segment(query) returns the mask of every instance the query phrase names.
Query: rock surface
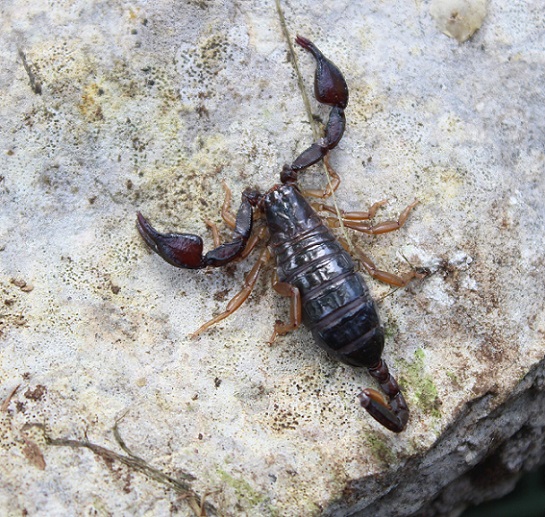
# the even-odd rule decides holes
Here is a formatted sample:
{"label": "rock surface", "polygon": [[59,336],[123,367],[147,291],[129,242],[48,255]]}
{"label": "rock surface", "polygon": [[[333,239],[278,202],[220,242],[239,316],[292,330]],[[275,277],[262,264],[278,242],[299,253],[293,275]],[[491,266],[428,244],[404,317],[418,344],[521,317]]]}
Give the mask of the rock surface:
{"label": "rock surface", "polygon": [[[288,30],[311,38],[344,72],[351,91],[347,133],[331,158],[343,181],[336,197],[341,208],[360,211],[379,199],[390,200],[377,219],[392,218],[417,197],[420,201],[403,230],[377,238],[354,237],[384,270],[407,271],[410,265],[427,267],[431,275],[397,292],[370,280],[388,336],[384,356],[403,386],[412,411],[408,429],[399,436],[382,429],[357,405],[355,394],[372,383],[367,374],[336,363],[317,349],[304,328],[266,345],[275,319],[287,318],[287,302],[273,294],[267,272],[249,301],[234,315],[194,341],[187,336],[223,307],[238,289],[253,260],[214,271],[175,270],[147,251],[134,227],[135,211],[142,210],[159,229],[199,233],[211,244],[203,219],[219,220],[223,179],[238,197],[246,186],[271,187],[282,167],[312,142],[312,133],[276,7],[272,2],[155,2],[11,0],[1,6],[0,147],[4,159],[0,178],[0,323],[1,471],[0,507],[10,514],[51,515],[100,514],[194,515],[204,493],[209,515],[408,515],[418,511],[437,516],[498,492],[477,486],[489,461],[504,464],[503,491],[517,471],[539,463],[543,448],[544,267],[545,29],[541,1],[491,2],[481,28],[462,45],[439,32],[425,2],[303,2],[282,7]],[[309,55],[295,51],[309,93],[314,66]],[[319,166],[303,175],[304,186],[324,184],[324,170]],[[311,99],[313,110],[322,121],[329,111]]]}

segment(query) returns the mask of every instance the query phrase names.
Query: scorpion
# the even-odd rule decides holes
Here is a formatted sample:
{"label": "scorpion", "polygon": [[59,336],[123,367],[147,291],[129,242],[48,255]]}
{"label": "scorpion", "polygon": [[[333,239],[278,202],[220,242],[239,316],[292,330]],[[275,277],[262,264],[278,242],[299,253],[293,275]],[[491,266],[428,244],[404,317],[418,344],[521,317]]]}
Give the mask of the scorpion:
{"label": "scorpion", "polygon": [[[397,230],[403,226],[417,201],[405,208],[398,219],[370,225],[369,221],[386,201],[378,201],[365,212],[346,212],[320,202],[309,202],[306,198],[328,199],[340,184],[340,179],[329,163],[329,152],[336,147],[343,135],[346,123],[344,111],[347,106],[349,94],[347,84],[340,70],[307,38],[298,35],[294,41],[313,56],[316,62],[314,89],[316,101],[332,107],[323,137],[300,154],[291,165],[284,165],[280,177],[280,182],[264,193],[252,188],[245,189],[236,216],[230,211],[231,192],[224,182],[225,197],[221,214],[224,221],[233,231],[232,241],[222,243],[216,225],[209,221],[204,221],[212,232],[215,248],[203,255],[203,239],[195,234],[157,232],[141,213],[137,212],[137,228],[149,248],[175,267],[193,269],[225,266],[233,261],[247,257],[260,243],[265,243],[256,262],[245,278],[242,289],[230,300],[225,311],[203,324],[191,337],[196,336],[233,313],[248,299],[263,268],[273,255],[277,264],[271,284],[276,292],[290,299],[290,323],[276,320],[270,342],[304,324],[312,333],[314,340],[334,358],[353,367],[364,367],[378,383],[383,393],[371,388],[364,389],[357,396],[362,407],[377,421],[391,431],[398,433],[405,429],[409,416],[408,406],[397,382],[381,357],[384,346],[384,334],[375,303],[364,280],[347,250],[351,247],[345,239],[335,237],[330,228],[343,226],[368,234],[375,235]],[[396,287],[405,286],[412,278],[423,276],[415,270],[400,276],[380,270],[359,247],[352,245],[363,267],[372,277]],[[298,185],[298,173],[322,160],[330,176],[329,184],[322,190],[302,190]],[[324,219],[318,215],[319,211],[330,214]]]}

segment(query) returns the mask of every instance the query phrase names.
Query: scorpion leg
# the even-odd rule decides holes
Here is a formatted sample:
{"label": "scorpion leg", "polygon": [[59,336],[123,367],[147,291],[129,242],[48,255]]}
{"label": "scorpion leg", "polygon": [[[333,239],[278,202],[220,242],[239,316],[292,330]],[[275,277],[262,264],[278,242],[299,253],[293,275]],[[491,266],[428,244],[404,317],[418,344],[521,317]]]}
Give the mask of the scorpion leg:
{"label": "scorpion leg", "polygon": [[276,321],[272,335],[268,342],[269,344],[273,343],[278,335],[283,335],[294,330],[299,327],[302,321],[302,305],[300,292],[298,288],[288,283],[279,281],[276,271],[273,274],[273,278],[272,285],[275,291],[281,295],[281,296],[290,297],[290,322],[286,324],[279,320]]}
{"label": "scorpion leg", "polygon": [[233,314],[249,297],[256,283],[262,268],[268,261],[270,257],[270,253],[267,248],[264,248],[255,264],[247,275],[246,275],[243,287],[229,302],[225,311],[205,323],[198,329],[189,336],[193,339],[213,325]]}
{"label": "scorpion leg", "polygon": [[370,276],[378,280],[395,287],[405,287],[413,278],[422,278],[426,276],[414,270],[400,276],[378,269],[370,258],[358,246],[354,246],[354,248],[358,254],[361,263]]}
{"label": "scorpion leg", "polygon": [[236,226],[236,217],[231,211],[231,203],[232,195],[231,191],[225,182],[223,180],[222,185],[225,192],[225,196],[224,201],[222,206],[221,215],[224,221],[230,228],[234,230]]}
{"label": "scorpion leg", "polygon": [[[340,177],[330,164],[329,161],[329,154],[326,154],[323,159],[323,162],[329,175],[330,180],[324,189],[306,189],[302,191],[303,195],[306,197],[313,197],[323,199],[330,197],[332,193],[336,191],[340,185],[341,181]],[[335,208],[331,207],[333,209],[333,213],[336,213]],[[316,204],[322,206],[327,206],[322,204]]]}
{"label": "scorpion leg", "polygon": [[[369,275],[378,280],[395,287],[404,287],[414,278],[423,278],[427,275],[414,270],[400,276],[378,269],[368,255],[364,253],[362,249],[356,245],[352,245],[352,247],[357,253],[361,263]],[[352,248],[344,238],[340,238],[339,241],[345,250],[349,250]]]}
{"label": "scorpion leg", "polygon": [[221,244],[220,234],[217,225],[213,222],[207,219],[203,220],[207,226],[208,226],[212,233],[214,244],[215,247],[219,247]]}
{"label": "scorpion leg", "polygon": [[[221,212],[222,219],[230,228],[234,230],[236,226],[236,217],[231,211],[231,202],[232,196],[231,191],[225,182],[221,182],[225,192],[225,196]],[[267,227],[261,226],[258,231],[253,233],[247,242],[246,246],[240,256],[241,260],[250,255],[257,245],[265,236],[267,232]],[[219,233],[215,224],[205,221],[206,223],[211,229],[213,233],[215,241],[215,247],[219,246]]]}
{"label": "scorpion leg", "polygon": [[356,219],[352,220],[343,218],[343,222],[344,226],[363,233],[375,235],[386,233],[400,229],[405,223],[412,209],[420,202],[416,200],[405,208],[396,221],[392,220],[381,222],[371,226],[365,223],[361,223]]}
{"label": "scorpion leg", "polygon": [[[371,206],[368,212],[341,212],[343,223],[344,226],[364,233],[375,235],[397,230],[401,228],[405,223],[410,212],[419,201],[415,201],[404,210],[397,221],[386,221],[371,226],[360,222],[365,221],[374,217],[378,208],[387,202],[384,200],[375,203]],[[361,263],[369,275],[378,280],[396,287],[405,287],[413,278],[423,278],[425,275],[415,270],[400,276],[378,269],[371,258],[358,246],[353,245],[354,250],[358,253]],[[335,213],[335,208],[321,203],[315,203],[313,207],[333,213]],[[338,228],[340,225],[338,219],[329,216],[326,221],[331,228]],[[350,248],[344,239],[340,239],[346,250]]]}
{"label": "scorpion leg", "polygon": [[[236,217],[233,240],[220,245],[203,256],[203,242],[200,236],[189,234],[172,233],[164,234],[156,231],[141,213],[137,213],[137,227],[146,244],[166,261],[176,267],[192,269],[200,269],[208,266],[217,267],[225,265],[241,256],[251,235],[253,219],[252,214],[252,206],[248,198],[244,195]],[[218,240],[217,230],[212,223],[208,223],[214,233],[214,241]]]}
{"label": "scorpion leg", "polygon": [[[221,212],[221,216],[224,222],[233,230],[236,228],[236,216],[231,211],[231,202],[232,196],[231,191],[225,182],[221,182],[225,192],[225,196]],[[243,259],[250,255],[257,245],[265,236],[267,232],[266,227],[262,226],[258,231],[253,233],[248,240],[244,249],[239,258]],[[205,222],[209,227],[213,233],[214,243],[216,247],[220,246],[220,241],[219,232],[215,223],[205,220]]]}
{"label": "scorpion leg", "polygon": [[390,430],[397,433],[403,431],[406,426],[409,415],[408,407],[397,382],[390,373],[385,360],[381,360],[375,365],[368,368],[370,375],[378,381],[381,388],[388,398],[386,402],[381,393],[373,389],[364,389],[358,396],[361,406],[376,420],[381,424]]}
{"label": "scorpion leg", "polygon": [[296,36],[296,43],[312,54],[316,61],[316,67],[314,84],[315,96],[318,102],[332,106],[328,121],[325,130],[325,135],[321,140],[313,144],[299,155],[291,165],[285,165],[281,178],[283,183],[295,182],[297,178],[297,172],[307,168],[324,158],[330,150],[336,147],[342,137],[346,124],[344,110],[348,103],[348,89],[345,79],[337,66],[327,59],[311,41],[301,36]]}
{"label": "scorpion leg", "polygon": [[[350,211],[350,212],[339,210],[344,224],[350,221],[363,221],[371,219],[375,216],[379,208],[387,203],[386,199],[373,204],[367,212],[359,211]],[[336,215],[337,211],[335,207],[321,203],[312,203],[313,208],[318,211],[325,211]],[[339,221],[335,218],[328,218],[327,221],[330,227],[339,227]]]}
{"label": "scorpion leg", "polygon": [[244,250],[239,257],[242,259],[248,257],[257,246],[265,237],[267,234],[267,230],[266,226],[261,226],[257,232],[254,232],[252,236],[250,237]]}
{"label": "scorpion leg", "polygon": [[[223,203],[221,213],[222,218],[229,228],[235,231],[236,225],[236,217],[231,211],[231,203],[232,195],[231,191],[224,180],[222,186],[225,192],[224,202]],[[210,229],[213,235],[214,245],[215,247],[219,247],[221,244],[219,231],[215,223],[205,218],[205,223]]]}

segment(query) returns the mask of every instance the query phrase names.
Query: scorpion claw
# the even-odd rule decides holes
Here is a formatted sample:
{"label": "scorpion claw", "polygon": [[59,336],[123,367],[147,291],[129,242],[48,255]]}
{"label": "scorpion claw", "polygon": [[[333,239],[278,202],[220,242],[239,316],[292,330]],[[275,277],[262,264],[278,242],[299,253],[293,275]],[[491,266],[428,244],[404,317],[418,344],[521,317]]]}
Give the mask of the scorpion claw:
{"label": "scorpion claw", "polygon": [[137,227],[143,239],[150,248],[167,262],[176,267],[194,269],[201,268],[205,266],[204,260],[202,255],[203,247],[203,241],[199,236],[191,234],[183,234],[173,233],[163,234],[154,229],[144,216],[139,211],[137,214]]}
{"label": "scorpion claw", "polygon": [[163,234],[154,229],[141,213],[137,212],[137,227],[143,239],[150,248],[167,262],[176,267],[190,269],[199,269],[207,267],[220,267],[238,258],[244,250],[251,234],[253,221],[252,206],[254,192],[250,192],[244,196],[236,217],[234,235],[232,241],[224,243],[207,253],[203,257],[203,242],[200,236],[192,234],[171,233]]}
{"label": "scorpion claw", "polygon": [[297,44],[312,54],[316,61],[317,65],[315,76],[315,97],[321,103],[339,107],[345,109],[348,103],[348,87],[341,71],[330,60],[326,58],[316,46],[308,39],[298,35],[295,40]]}
{"label": "scorpion claw", "polygon": [[296,158],[292,165],[287,167],[291,170],[290,176],[285,176],[287,180],[297,179],[297,172],[307,168],[323,159],[329,151],[336,147],[343,135],[346,123],[344,111],[348,103],[349,94],[346,82],[340,70],[322,54],[320,50],[308,39],[298,35],[295,40],[297,44],[312,54],[316,61],[316,67],[314,83],[315,97],[318,102],[332,106],[328,121],[325,129],[324,138],[313,144]]}

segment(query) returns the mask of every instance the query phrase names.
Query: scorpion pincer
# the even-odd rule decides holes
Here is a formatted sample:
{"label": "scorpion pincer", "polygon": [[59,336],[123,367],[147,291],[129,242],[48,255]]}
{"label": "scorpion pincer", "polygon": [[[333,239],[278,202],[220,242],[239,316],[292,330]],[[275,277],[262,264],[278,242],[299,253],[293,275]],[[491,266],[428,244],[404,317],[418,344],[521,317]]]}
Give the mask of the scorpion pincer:
{"label": "scorpion pincer", "polygon": [[[278,293],[291,299],[289,323],[276,322],[271,340],[296,328],[302,323],[309,328],[318,344],[337,360],[355,367],[366,367],[387,398],[374,389],[364,389],[358,396],[360,403],[374,419],[393,432],[402,432],[406,426],[409,415],[407,404],[399,387],[381,356],[384,346],[384,333],[375,304],[362,277],[356,270],[345,241],[337,239],[316,211],[326,211],[330,216],[324,221],[334,227],[341,223],[331,215],[337,213],[336,209],[320,202],[309,203],[305,196],[327,199],[340,184],[340,178],[329,165],[328,154],[341,140],[345,127],[345,111],[348,101],[348,87],[340,70],[320,52],[312,42],[298,35],[295,42],[313,55],[316,62],[315,83],[315,96],[318,101],[332,107],[323,138],[301,153],[291,165],[285,165],[280,176],[280,182],[264,194],[251,188],[243,192],[241,204],[235,217],[230,211],[231,191],[224,185],[226,196],[222,211],[223,220],[234,230],[232,240],[221,245],[218,231],[214,224],[207,222],[213,233],[216,248],[203,255],[203,240],[197,235],[173,233],[163,234],[156,231],[139,212],[137,218],[138,230],[149,247],[173,266],[192,269],[223,266],[237,259],[246,257],[260,244],[264,244],[258,259],[246,277],[242,288],[229,303],[225,311],[204,324],[192,335],[195,336],[233,313],[249,296],[263,267],[272,255],[277,262],[273,286]],[[397,221],[388,221],[372,225],[367,222],[384,202],[375,203],[367,212],[341,212],[344,226],[368,234],[378,234],[396,230],[403,226],[416,201],[404,210]],[[324,190],[301,191],[297,183],[298,173],[323,159],[332,181]],[[359,247],[354,247],[364,268],[375,278],[396,286],[404,286],[419,273],[412,272],[400,277],[378,269]]]}

